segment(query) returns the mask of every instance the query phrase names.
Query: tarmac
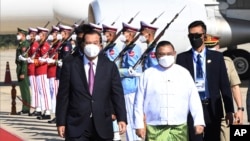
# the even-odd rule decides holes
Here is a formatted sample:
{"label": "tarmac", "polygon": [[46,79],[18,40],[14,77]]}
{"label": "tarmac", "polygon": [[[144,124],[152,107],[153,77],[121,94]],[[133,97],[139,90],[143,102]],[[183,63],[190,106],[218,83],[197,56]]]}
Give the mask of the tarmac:
{"label": "tarmac", "polygon": [[[15,49],[10,49],[6,48],[4,49],[0,49],[0,127],[17,136],[25,141],[60,141],[65,139],[59,137],[57,133],[55,124],[48,124],[47,120],[37,120],[36,117],[31,117],[27,115],[11,115],[12,104],[12,100],[11,93],[12,88],[11,84],[4,84],[6,69],[6,62],[9,62],[11,79],[14,84],[16,83],[17,79],[15,69],[16,68],[15,61]],[[243,102],[243,106],[246,107],[246,97],[247,91],[248,81],[242,81],[242,84],[240,85]],[[16,98],[15,100],[16,104],[16,110],[17,112],[21,110],[21,105],[22,105],[21,101]],[[244,124],[248,124],[247,119],[246,110],[244,113]],[[16,88],[16,92],[17,96],[20,96],[20,91],[18,85]],[[126,140],[125,135],[122,135],[122,140],[124,141]],[[249,48],[250,44],[247,44],[247,48]]]}

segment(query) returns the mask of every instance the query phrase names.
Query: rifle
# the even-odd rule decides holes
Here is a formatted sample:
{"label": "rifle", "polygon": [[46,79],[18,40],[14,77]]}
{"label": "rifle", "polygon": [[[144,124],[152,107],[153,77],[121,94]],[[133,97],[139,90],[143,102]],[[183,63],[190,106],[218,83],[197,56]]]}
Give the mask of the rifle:
{"label": "rifle", "polygon": [[[135,47],[133,46],[132,46],[138,39],[140,36],[140,34],[137,34],[131,42],[123,48],[123,49],[119,54],[114,60],[114,62],[115,62],[121,58],[130,47]],[[154,18],[152,22],[149,23],[154,24],[157,20],[164,12],[162,12],[158,17]]]}
{"label": "rifle", "polygon": [[[48,36],[52,33],[53,29],[53,27],[49,32],[46,37],[39,45],[39,46],[32,55],[31,58],[33,59],[35,56],[40,47],[42,47],[47,40]],[[57,27],[60,23],[60,20],[56,25]]]}
{"label": "rifle", "polygon": [[[114,44],[114,43],[118,38],[121,34],[122,33],[122,29],[119,31],[118,31],[114,39],[108,44],[104,47],[103,52],[105,52],[110,48],[107,48],[109,45]],[[132,22],[136,16],[141,12],[139,11],[132,17],[131,18],[128,23],[128,24],[132,23]]]}
{"label": "rifle", "polygon": [[157,36],[152,43],[144,52],[139,59],[132,68],[135,69],[136,69],[138,65],[140,65],[147,56],[149,52],[153,50],[155,46],[159,39],[163,36],[165,32],[174,21],[176,19],[186,6],[184,6],[179,13],[177,13],[174,17],[164,28]]}
{"label": "rifle", "polygon": [[[31,46],[30,45],[22,55],[23,57],[26,56],[29,51]],[[45,24],[44,28],[45,28],[49,25],[50,21],[49,21]]]}

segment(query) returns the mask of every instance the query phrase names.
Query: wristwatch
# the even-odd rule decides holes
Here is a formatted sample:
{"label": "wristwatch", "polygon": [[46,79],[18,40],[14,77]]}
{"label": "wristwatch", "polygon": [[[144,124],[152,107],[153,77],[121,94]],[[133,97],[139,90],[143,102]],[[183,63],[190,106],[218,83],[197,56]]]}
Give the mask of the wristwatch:
{"label": "wristwatch", "polygon": [[238,110],[244,111],[244,107],[238,107]]}

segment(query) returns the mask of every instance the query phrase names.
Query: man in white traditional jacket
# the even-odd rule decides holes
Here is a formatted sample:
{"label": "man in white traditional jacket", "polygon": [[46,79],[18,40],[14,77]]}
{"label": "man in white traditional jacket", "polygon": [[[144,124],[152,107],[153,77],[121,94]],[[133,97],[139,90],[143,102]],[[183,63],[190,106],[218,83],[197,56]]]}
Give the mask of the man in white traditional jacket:
{"label": "man in white traditional jacket", "polygon": [[147,141],[157,140],[170,140],[187,141],[188,139],[187,117],[189,110],[194,120],[194,127],[197,134],[202,134],[204,129],[205,124],[204,119],[202,106],[198,91],[192,78],[189,72],[184,68],[174,63],[176,53],[172,44],[168,41],[160,41],[156,47],[156,56],[159,64],[149,68],[141,75],[138,88],[135,96],[134,107],[134,128],[136,129],[136,133],[139,137],[146,138]]}

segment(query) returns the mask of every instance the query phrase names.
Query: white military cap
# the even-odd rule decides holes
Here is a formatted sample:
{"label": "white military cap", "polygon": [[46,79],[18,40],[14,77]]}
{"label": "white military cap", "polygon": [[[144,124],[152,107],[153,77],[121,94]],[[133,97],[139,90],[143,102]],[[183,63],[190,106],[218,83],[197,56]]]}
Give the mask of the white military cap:
{"label": "white military cap", "polygon": [[101,32],[102,30],[102,26],[97,24],[91,23],[88,24],[93,28],[93,29],[98,31]]}
{"label": "white military cap", "polygon": [[50,32],[53,32],[57,31],[57,33],[60,29],[60,28],[54,25],[52,27],[52,31]]}
{"label": "white military cap", "polygon": [[131,25],[123,22],[122,24],[123,26],[122,32],[123,30],[123,32],[126,31],[138,32],[138,28],[134,27]]}
{"label": "white military cap", "polygon": [[141,28],[140,31],[142,31],[142,30],[147,28],[148,29],[155,31],[158,29],[158,28],[154,26],[151,24],[149,24],[143,21],[141,21],[140,24],[141,24]]}
{"label": "white military cap", "polygon": [[38,33],[43,32],[49,32],[49,29],[41,27],[37,27]]}
{"label": "white military cap", "polygon": [[60,24],[59,27],[60,31],[59,29],[60,33],[62,31],[71,31],[73,28],[69,26]]}
{"label": "white military cap", "polygon": [[32,32],[36,32],[37,34],[38,30],[37,28],[29,27],[28,30],[28,34],[30,34]]}
{"label": "white military cap", "polygon": [[103,30],[103,32],[115,32],[116,33],[117,32],[117,28],[115,26],[102,24]]}

